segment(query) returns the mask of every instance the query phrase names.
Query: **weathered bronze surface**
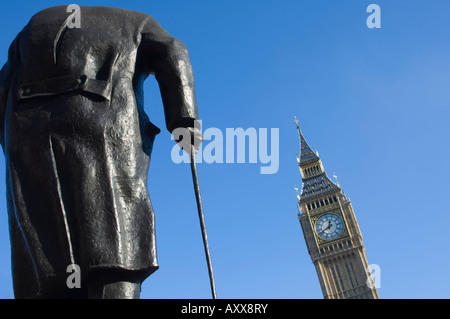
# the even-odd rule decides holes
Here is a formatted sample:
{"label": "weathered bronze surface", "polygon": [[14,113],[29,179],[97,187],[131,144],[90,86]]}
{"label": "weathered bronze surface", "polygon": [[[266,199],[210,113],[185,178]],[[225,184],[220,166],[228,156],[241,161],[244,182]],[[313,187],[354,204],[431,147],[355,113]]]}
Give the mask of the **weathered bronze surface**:
{"label": "weathered bronze surface", "polygon": [[[171,132],[178,127],[194,127],[194,122],[198,117],[192,69],[186,46],[167,32],[149,15],[118,8],[81,6],[79,27],[72,25],[66,6],[57,6],[38,12],[17,36],[11,45],[7,61],[0,74],[0,137],[6,160],[8,206],[12,252],[13,279],[15,298],[139,298],[140,283],[158,268],[155,242],[154,215],[147,188],[147,175],[153,143],[159,129],[151,123],[144,111],[143,83],[149,74],[154,74],[159,84],[165,112],[167,129]],[[74,264],[80,267],[81,288],[67,288],[67,267]]]}

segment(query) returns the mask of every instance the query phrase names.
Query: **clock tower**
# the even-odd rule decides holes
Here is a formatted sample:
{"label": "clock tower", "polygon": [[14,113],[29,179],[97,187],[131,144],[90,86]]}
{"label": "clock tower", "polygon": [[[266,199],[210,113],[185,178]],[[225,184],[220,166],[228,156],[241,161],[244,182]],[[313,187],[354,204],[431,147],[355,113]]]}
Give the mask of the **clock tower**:
{"label": "clock tower", "polygon": [[300,140],[300,155],[298,162],[302,179],[302,191],[298,196],[298,216],[309,254],[316,269],[323,294],[325,299],[375,299],[379,298],[369,267],[366,256],[361,233],[356,220],[350,200],[346,197],[339,185],[334,183],[328,178],[318,154],[313,152],[304,138],[297,121],[295,120]]}

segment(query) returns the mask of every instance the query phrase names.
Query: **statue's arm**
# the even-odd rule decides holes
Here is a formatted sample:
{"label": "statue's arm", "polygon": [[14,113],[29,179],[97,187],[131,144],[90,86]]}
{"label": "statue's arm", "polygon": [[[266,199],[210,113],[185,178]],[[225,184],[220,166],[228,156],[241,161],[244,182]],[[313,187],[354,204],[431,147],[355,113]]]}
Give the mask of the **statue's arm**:
{"label": "statue's arm", "polygon": [[159,85],[165,112],[166,122],[167,129],[171,132],[178,127],[183,127],[194,128],[194,121],[198,119],[197,101],[196,101],[194,77],[189,55],[185,45],[179,40],[173,37],[166,31],[153,19],[149,19],[142,33],[142,41],[141,45],[145,59],[146,71],[155,75]]}
{"label": "statue's arm", "polygon": [[0,72],[0,142],[3,148],[4,146],[4,135],[5,117],[6,107],[8,99],[8,93],[15,73],[17,69],[20,62],[19,47],[18,49],[20,33],[15,39],[11,45],[8,52],[8,60],[4,65]]}

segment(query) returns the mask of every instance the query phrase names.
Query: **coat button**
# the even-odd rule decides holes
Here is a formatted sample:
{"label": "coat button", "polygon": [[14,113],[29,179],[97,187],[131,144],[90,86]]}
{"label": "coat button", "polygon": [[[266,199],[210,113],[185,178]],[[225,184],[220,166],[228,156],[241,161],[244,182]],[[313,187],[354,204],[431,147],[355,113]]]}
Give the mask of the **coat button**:
{"label": "coat button", "polygon": [[78,87],[80,87],[84,85],[87,79],[87,76],[85,75],[81,75],[75,82]]}

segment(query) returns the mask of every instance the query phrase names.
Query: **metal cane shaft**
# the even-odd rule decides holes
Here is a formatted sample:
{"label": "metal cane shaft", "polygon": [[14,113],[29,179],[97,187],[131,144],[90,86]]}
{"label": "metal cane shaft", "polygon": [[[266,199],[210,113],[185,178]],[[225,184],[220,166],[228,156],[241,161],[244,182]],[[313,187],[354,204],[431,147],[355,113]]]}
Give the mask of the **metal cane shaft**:
{"label": "metal cane shaft", "polygon": [[208,268],[210,282],[212,295],[213,299],[216,299],[216,295],[214,279],[209,249],[206,230],[202,205],[198,180],[197,170],[196,166],[194,145],[191,145],[191,167],[195,192],[197,204],[200,223],[203,240],[204,247]]}

